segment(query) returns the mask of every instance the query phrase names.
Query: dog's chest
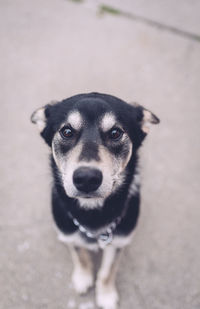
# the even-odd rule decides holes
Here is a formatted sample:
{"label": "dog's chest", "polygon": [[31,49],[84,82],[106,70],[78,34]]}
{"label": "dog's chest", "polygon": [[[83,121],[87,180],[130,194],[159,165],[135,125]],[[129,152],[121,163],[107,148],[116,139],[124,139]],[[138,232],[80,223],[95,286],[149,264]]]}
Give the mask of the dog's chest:
{"label": "dog's chest", "polygon": [[61,232],[60,230],[56,229],[57,230],[57,234],[58,240],[66,244],[75,246],[80,247],[84,247],[88,249],[88,250],[97,251],[100,249],[104,249],[107,245],[111,245],[117,248],[121,248],[127,245],[131,242],[132,236],[132,232],[131,234],[127,236],[123,236],[113,235],[112,240],[109,244],[105,242],[106,243],[100,243],[96,240],[90,241],[86,238],[80,232],[76,232],[72,234],[68,235]]}

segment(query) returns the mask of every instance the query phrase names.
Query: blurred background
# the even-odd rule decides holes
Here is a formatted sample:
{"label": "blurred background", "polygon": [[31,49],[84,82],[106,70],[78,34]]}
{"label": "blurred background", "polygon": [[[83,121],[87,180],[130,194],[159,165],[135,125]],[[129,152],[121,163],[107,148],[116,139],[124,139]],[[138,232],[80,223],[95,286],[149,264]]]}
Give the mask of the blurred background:
{"label": "blurred background", "polygon": [[50,209],[50,196],[51,180],[48,162],[48,148],[39,136],[36,128],[30,122],[30,116],[33,111],[52,100],[60,100],[78,93],[95,91],[112,94],[130,102],[135,100],[152,111],[161,119],[161,124],[152,128],[141,152],[142,179],[143,177],[141,215],[132,245],[125,250],[117,279],[117,284],[121,299],[120,308],[127,309],[200,309],[200,303],[200,209],[199,205],[200,195],[199,185],[200,181],[199,138],[200,106],[200,1],[196,0],[123,0],[82,1],[56,0],[31,1],[21,0],[0,0],[0,35],[1,39],[0,60],[1,111],[0,116],[1,159],[0,166],[0,309],[34,309],[38,308],[59,309],[75,308],[80,309],[95,309],[93,289],[87,296],[79,297],[74,293],[70,283],[72,264],[68,250],[57,241],[53,227]]}

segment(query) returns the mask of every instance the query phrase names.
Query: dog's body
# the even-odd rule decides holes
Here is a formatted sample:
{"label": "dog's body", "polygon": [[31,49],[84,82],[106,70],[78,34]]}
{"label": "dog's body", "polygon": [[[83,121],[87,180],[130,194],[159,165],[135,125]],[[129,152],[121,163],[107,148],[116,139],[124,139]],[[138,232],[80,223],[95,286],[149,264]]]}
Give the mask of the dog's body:
{"label": "dog's body", "polygon": [[98,306],[107,309],[116,309],[118,297],[114,282],[119,257],[121,249],[129,243],[139,215],[140,189],[140,183],[138,163],[138,150],[148,131],[147,123],[159,123],[158,118],[149,111],[136,104],[130,105],[115,97],[108,95],[96,93],[78,95],[52,105],[48,105],[36,111],[32,116],[32,121],[37,124],[43,137],[52,150],[51,157],[51,163],[54,182],[52,193],[52,212],[57,227],[59,239],[69,245],[75,266],[72,278],[75,289],[80,293],[85,293],[93,284],[92,264],[91,259],[86,249],[93,250],[103,249],[103,257],[101,266],[97,276],[96,287],[96,298]]}

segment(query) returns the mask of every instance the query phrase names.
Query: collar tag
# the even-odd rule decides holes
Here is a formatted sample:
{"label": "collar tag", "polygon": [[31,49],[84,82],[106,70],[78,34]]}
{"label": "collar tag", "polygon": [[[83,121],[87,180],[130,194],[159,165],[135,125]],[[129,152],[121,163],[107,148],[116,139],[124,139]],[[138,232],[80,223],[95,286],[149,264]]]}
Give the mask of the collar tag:
{"label": "collar tag", "polygon": [[113,235],[111,230],[107,231],[106,232],[99,235],[98,239],[98,243],[100,248],[103,249],[109,244],[111,243],[113,239]]}

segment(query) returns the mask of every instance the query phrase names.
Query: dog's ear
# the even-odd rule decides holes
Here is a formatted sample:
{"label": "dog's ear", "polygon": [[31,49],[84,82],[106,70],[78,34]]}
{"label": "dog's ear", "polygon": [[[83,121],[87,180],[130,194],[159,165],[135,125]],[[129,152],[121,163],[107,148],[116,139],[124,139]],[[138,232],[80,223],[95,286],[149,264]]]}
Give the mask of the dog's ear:
{"label": "dog's ear", "polygon": [[33,113],[31,116],[31,119],[32,123],[36,124],[39,130],[39,132],[42,132],[44,129],[46,125],[47,120],[45,112],[46,106],[45,106],[41,108],[39,108],[35,111]]}
{"label": "dog's ear", "polygon": [[143,109],[143,116],[141,128],[144,133],[148,133],[149,131],[150,125],[153,124],[158,124],[160,121],[158,117],[150,111],[144,108]]}
{"label": "dog's ear", "polygon": [[160,121],[158,117],[150,111],[142,106],[136,103],[132,103],[132,104],[137,110],[137,120],[139,121],[141,129],[145,134],[149,133],[149,129],[151,124],[158,124]]}
{"label": "dog's ear", "polygon": [[42,137],[43,137],[49,146],[51,145],[51,141],[53,133],[50,125],[47,124],[49,124],[49,120],[51,113],[52,108],[55,103],[58,103],[55,101],[53,101],[48,104],[38,109],[31,115],[31,119],[32,123],[36,124]]}
{"label": "dog's ear", "polygon": [[39,108],[32,113],[31,118],[31,122],[37,125],[39,132],[42,132],[46,126],[50,111],[52,105],[56,104],[58,102],[56,101],[51,101],[51,102],[40,108]]}

